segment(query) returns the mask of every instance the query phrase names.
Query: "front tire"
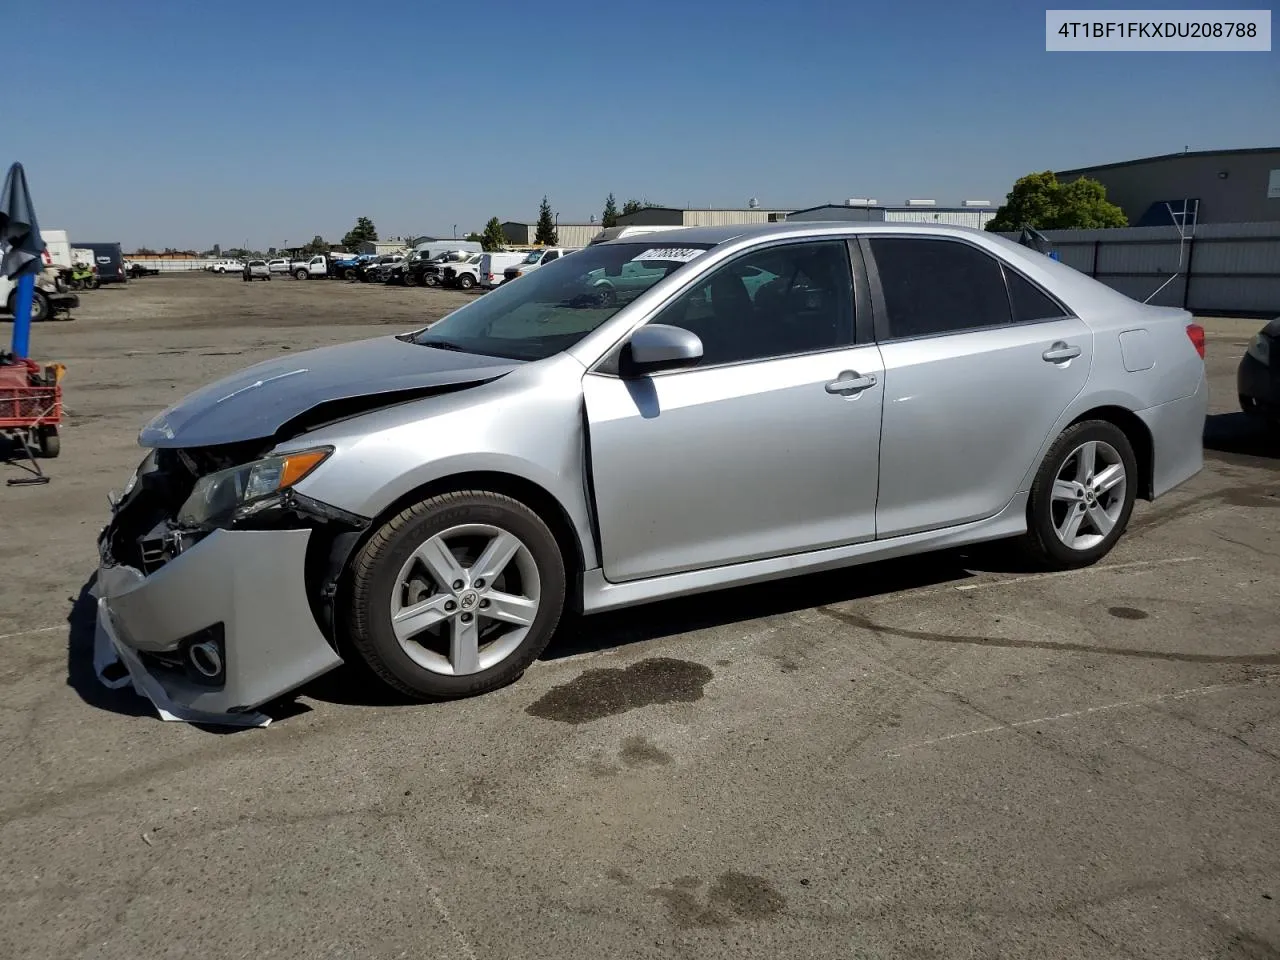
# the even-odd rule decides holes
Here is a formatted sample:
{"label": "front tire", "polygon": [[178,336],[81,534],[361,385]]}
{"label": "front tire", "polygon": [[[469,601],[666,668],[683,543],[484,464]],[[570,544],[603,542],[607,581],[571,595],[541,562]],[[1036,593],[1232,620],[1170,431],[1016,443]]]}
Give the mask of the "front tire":
{"label": "front tire", "polygon": [[1078,423],[1065,430],[1051,447],[1032,485],[1028,507],[1028,531],[1023,540],[1025,551],[1042,567],[1063,571],[1092,565],[1108,554],[1125,530],[1130,519],[1140,479],[1135,454],[1126,434],[1109,421],[1091,420]]}
{"label": "front tire", "polygon": [[459,276],[458,281],[459,287],[465,291],[472,289],[475,285],[475,280],[469,273],[464,273]]}
{"label": "front tire", "polygon": [[300,281],[308,279],[308,272],[304,269],[299,269],[294,272],[295,279]]}
{"label": "front tire", "polygon": [[384,682],[407,696],[422,700],[455,698],[487,692],[514,681],[546,647],[560,619],[565,602],[566,576],[564,561],[555,537],[537,514],[513,498],[486,491],[461,491],[434,497],[414,505],[386,522],[353,559],[346,615],[348,633],[357,652]]}

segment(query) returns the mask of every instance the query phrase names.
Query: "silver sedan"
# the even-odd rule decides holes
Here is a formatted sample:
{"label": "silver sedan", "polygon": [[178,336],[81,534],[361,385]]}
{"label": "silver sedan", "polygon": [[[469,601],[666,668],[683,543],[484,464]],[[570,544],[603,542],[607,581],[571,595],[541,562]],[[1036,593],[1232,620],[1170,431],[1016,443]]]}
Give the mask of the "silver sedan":
{"label": "silver sedan", "polygon": [[808,223],[754,228],[689,228],[596,244],[499,288],[427,328],[271,360],[194,393],[144,426],[139,439],[148,452],[100,537],[98,664],[107,682],[134,685],[171,718],[252,723],[256,708],[356,656],[404,695],[440,699],[488,691],[514,679],[547,647],[565,610],[593,611],[1007,537],[1047,569],[1092,565],[1122,536],[1137,498],[1155,499],[1200,471],[1207,400],[1203,331],[1185,311],[1142,305],[1049,258],[985,232],[929,225]]}

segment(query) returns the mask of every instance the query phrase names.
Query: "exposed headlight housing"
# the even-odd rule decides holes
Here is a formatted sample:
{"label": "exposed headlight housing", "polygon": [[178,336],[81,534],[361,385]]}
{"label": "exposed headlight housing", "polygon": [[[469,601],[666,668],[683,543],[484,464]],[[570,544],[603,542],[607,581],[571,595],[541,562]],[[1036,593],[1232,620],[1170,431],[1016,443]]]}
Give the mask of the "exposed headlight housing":
{"label": "exposed headlight housing", "polygon": [[333,447],[322,447],[269,457],[204,476],[197,481],[190,495],[179,511],[177,519],[180,524],[194,526],[208,526],[244,518],[276,504],[284,493],[318,467],[333,451]]}
{"label": "exposed headlight housing", "polygon": [[1247,354],[1265,366],[1270,366],[1270,360],[1271,338],[1265,334],[1260,332],[1254,336],[1247,350]]}

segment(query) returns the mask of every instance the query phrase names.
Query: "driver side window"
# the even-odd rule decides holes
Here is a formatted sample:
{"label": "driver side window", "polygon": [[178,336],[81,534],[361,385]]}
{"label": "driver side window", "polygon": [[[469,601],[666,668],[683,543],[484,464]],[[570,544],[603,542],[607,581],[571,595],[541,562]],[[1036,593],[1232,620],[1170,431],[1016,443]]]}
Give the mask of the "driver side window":
{"label": "driver side window", "polygon": [[821,241],[807,243],[785,244],[754,251],[725,264],[660,312],[651,322],[681,327],[695,333],[703,343],[703,359],[698,367],[753,361],[845,347],[854,343],[853,290],[848,251],[844,241]]}

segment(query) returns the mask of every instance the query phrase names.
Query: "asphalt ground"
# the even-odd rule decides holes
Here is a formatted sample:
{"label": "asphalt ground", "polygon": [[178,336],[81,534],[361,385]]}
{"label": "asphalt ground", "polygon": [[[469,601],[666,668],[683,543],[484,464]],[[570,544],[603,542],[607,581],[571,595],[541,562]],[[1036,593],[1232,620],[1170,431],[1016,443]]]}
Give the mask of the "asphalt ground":
{"label": "asphalt ground", "polygon": [[344,669],[321,679],[281,706],[271,727],[229,734],[157,720],[145,700],[99,687],[91,669],[95,543],[108,500],[140,459],[135,432],[158,409],[210,379],[274,354],[414,326],[463,302],[465,295],[312,281],[244,284],[234,277],[158,277],[86,294],[73,322],[37,326],[34,353],[66,364],[67,426],[48,486],[0,488],[0,957],[11,958],[685,958],[1280,958],[1280,448],[1235,412],[1234,368],[1258,322],[1206,320],[1212,397],[1204,472],[1156,504],[1139,504],[1129,532],[1105,562],[1084,571],[1049,576],[1026,572],[999,550],[938,554],[673,602],[578,621],[518,683],[476,700],[426,706],[401,703]]}

